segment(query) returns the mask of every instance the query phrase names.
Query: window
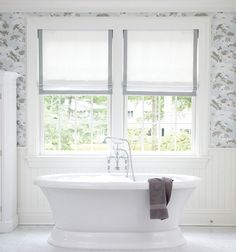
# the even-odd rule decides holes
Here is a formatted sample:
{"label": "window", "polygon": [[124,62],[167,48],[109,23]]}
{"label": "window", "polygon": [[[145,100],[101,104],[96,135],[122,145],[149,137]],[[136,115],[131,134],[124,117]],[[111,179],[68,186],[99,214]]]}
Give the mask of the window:
{"label": "window", "polygon": [[111,49],[112,43],[112,31],[64,30],[54,30],[38,29],[39,50],[38,54],[39,60],[39,92],[42,96],[41,100],[43,116],[41,125],[42,139],[41,147],[42,153],[46,153],[86,151],[98,151],[105,150],[105,146],[101,143],[109,131],[108,116],[109,104],[109,97],[104,95],[111,93],[112,85],[111,63],[112,55]]}
{"label": "window", "polygon": [[[133,151],[143,151],[168,152],[191,152],[193,148],[192,136],[193,120],[194,111],[192,105],[192,98],[189,96],[128,96],[128,102],[127,107],[128,111],[127,126],[127,130],[128,138],[131,144]],[[135,112],[132,117],[129,116],[129,112],[133,108]]]}
{"label": "window", "polygon": [[[198,29],[191,30],[176,30],[172,31],[168,30],[140,30],[130,31],[124,30],[124,68],[123,83],[124,95],[134,94],[128,97],[127,110],[128,110],[127,131],[128,138],[134,151],[176,152],[192,152],[194,148],[193,135],[195,111],[193,104],[197,91],[197,87],[198,35]],[[129,110],[135,109],[136,114],[131,120],[129,117]]]}
{"label": "window", "polygon": [[56,154],[63,155],[72,154],[81,155],[86,152],[92,154],[105,151],[106,147],[103,143],[103,138],[107,135],[118,137],[125,137],[129,139],[135,155],[189,155],[200,156],[207,152],[208,138],[208,86],[209,78],[208,69],[209,21],[206,17],[182,18],[114,18],[108,17],[86,18],[55,18],[29,18],[27,29],[28,51],[28,75],[27,79],[29,92],[28,135],[30,155],[41,155]]}

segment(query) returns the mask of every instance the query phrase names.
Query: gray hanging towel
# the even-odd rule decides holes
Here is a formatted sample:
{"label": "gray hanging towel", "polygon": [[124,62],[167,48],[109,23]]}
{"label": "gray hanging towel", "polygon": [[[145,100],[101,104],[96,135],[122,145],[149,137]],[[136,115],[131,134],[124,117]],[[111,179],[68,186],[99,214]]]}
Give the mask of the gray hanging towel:
{"label": "gray hanging towel", "polygon": [[148,180],[149,184],[149,189],[150,209],[150,218],[153,219],[158,219],[163,220],[168,218],[168,213],[167,206],[170,200],[171,196],[173,180],[169,178],[164,177],[162,178],[153,178]]}

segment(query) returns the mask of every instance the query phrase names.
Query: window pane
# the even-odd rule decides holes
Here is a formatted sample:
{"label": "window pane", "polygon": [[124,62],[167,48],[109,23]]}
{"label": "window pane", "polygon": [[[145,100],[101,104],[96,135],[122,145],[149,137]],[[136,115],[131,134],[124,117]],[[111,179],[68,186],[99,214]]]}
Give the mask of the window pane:
{"label": "window pane", "polygon": [[176,97],[176,105],[177,119],[177,123],[191,123],[192,121],[192,113],[191,109],[192,105],[192,98],[190,97],[184,96],[186,97],[178,97],[180,96]]}
{"label": "window pane", "polygon": [[161,129],[160,146],[160,150],[163,151],[175,151],[176,149],[176,142],[175,125],[173,124],[161,124]]}
{"label": "window pane", "polygon": [[177,127],[176,144],[176,150],[179,151],[187,151],[191,149],[191,131],[192,125],[190,124],[178,124]]}
{"label": "window pane", "polygon": [[44,135],[45,149],[53,151],[55,151],[59,150],[59,133],[57,128],[57,124],[49,123],[49,122],[44,124]]}
{"label": "window pane", "polygon": [[108,31],[61,31],[43,30],[43,77],[44,81],[79,81],[108,81]]}
{"label": "window pane", "polygon": [[128,123],[142,123],[142,111],[143,101],[141,96],[129,96],[128,103],[128,116],[127,114]]}
{"label": "window pane", "polygon": [[146,151],[157,151],[158,149],[158,126],[155,122],[155,124],[145,124],[144,127],[144,143],[143,150]]}
{"label": "window pane", "polygon": [[54,151],[59,150],[59,141],[60,143],[58,128],[58,123],[59,115],[58,113],[60,105],[59,103],[60,101],[59,97],[52,96],[48,96],[44,98],[44,139],[45,149],[49,149]]}
{"label": "window pane", "polygon": [[107,146],[104,144],[103,143],[104,137],[108,135],[107,129],[107,125],[105,124],[97,124],[95,128],[94,129],[93,136],[93,140],[92,149],[95,151],[103,151],[107,150]]}
{"label": "window pane", "polygon": [[128,81],[162,82],[193,82],[193,30],[190,31],[128,31],[128,46],[127,65],[128,63],[127,73]]}
{"label": "window pane", "polygon": [[43,151],[90,151],[94,150],[96,151],[105,150],[105,147],[102,143],[104,138],[108,133],[108,96],[60,96],[43,96],[43,104],[44,114],[42,129],[44,137],[44,142]]}
{"label": "window pane", "polygon": [[142,141],[142,130],[141,125],[136,124],[132,123],[128,125],[128,139],[130,143],[132,150],[137,151],[141,151],[142,149],[142,145],[141,147]]}
{"label": "window pane", "polygon": [[127,128],[128,138],[131,143],[132,151],[150,151],[169,152],[178,151],[176,152],[185,151],[191,151],[192,147],[192,117],[193,119],[192,110],[192,97],[170,96],[128,96],[127,109]]}

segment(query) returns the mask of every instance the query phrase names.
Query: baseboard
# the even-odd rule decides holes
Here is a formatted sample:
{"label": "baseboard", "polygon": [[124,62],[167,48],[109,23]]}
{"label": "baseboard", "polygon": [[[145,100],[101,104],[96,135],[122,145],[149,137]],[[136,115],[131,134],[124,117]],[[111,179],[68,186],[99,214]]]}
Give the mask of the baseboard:
{"label": "baseboard", "polygon": [[54,222],[53,217],[51,212],[42,211],[38,211],[32,210],[31,213],[28,209],[26,212],[18,212],[19,218],[19,224],[22,225],[50,225],[54,224]]}
{"label": "baseboard", "polygon": [[181,225],[210,226],[236,226],[236,213],[230,212],[217,212],[219,213],[211,212],[213,213],[207,212],[208,213],[204,212],[193,213],[187,212],[189,213],[184,213],[184,214],[181,220]]}
{"label": "baseboard", "polygon": [[[232,211],[224,212],[215,212],[214,209],[211,213],[208,208],[208,210],[207,211],[201,210],[201,212],[185,212],[181,220],[180,225],[187,226],[187,225],[200,226],[236,226],[236,213]],[[28,208],[26,211],[19,210],[18,214],[19,216],[19,224],[24,225],[50,225],[54,224],[53,217],[51,212],[46,210],[38,211],[34,209],[33,208],[31,212]]]}
{"label": "baseboard", "polygon": [[18,224],[18,216],[16,216],[12,219],[7,221],[0,221],[0,233],[5,233],[10,232],[15,229]]}

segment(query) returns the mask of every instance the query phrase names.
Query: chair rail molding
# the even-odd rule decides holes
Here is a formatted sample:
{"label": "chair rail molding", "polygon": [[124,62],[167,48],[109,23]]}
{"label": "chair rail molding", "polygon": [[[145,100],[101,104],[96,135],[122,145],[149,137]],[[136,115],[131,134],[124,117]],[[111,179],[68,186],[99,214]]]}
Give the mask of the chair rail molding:
{"label": "chair rail molding", "polygon": [[101,13],[110,12],[208,12],[229,11],[231,12],[236,11],[236,0],[168,0],[102,0],[56,0],[52,1],[44,0],[39,1],[29,0],[0,0],[0,12],[11,12],[15,11],[19,12],[44,11],[56,11],[61,12],[65,11],[74,12],[103,12]]}

